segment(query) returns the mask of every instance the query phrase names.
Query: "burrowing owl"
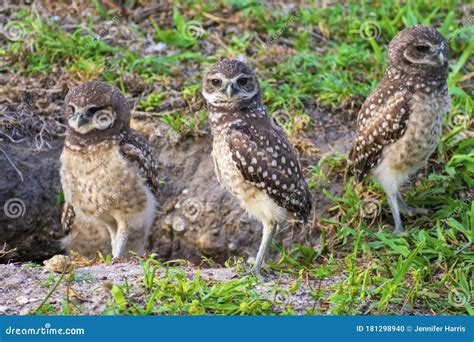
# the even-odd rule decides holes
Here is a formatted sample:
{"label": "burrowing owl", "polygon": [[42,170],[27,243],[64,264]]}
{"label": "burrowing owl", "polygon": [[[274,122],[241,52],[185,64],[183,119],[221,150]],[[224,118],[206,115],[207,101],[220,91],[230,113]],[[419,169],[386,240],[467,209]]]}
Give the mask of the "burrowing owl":
{"label": "burrowing owl", "polygon": [[260,89],[256,75],[244,63],[234,60],[226,60],[216,63],[205,76],[203,82],[203,95],[207,103],[213,139],[213,157],[216,173],[221,185],[239,199],[244,208],[263,223],[263,233],[253,272],[258,275],[278,224],[283,224],[289,218],[306,219],[311,209],[312,202],[311,195],[300,168],[296,153],[284,133],[267,114],[260,101]]}
{"label": "burrowing owl", "polygon": [[118,89],[100,81],[90,81],[74,88],[68,94],[65,101],[68,125],[65,144],[61,157],[61,179],[65,202],[62,222],[66,230],[70,229],[75,217],[104,226],[109,231],[112,247],[113,257],[125,256],[130,249],[140,254],[144,253],[154,219],[156,214],[158,181],[151,148],[146,139],[130,128],[130,108],[125,98]]}
{"label": "burrowing owl", "polygon": [[387,56],[388,66],[385,75],[378,88],[364,103],[358,115],[356,138],[349,156],[352,161],[356,180],[361,182],[368,173],[372,173],[384,188],[395,223],[395,234],[403,231],[399,210],[407,214],[426,213],[423,209],[410,208],[404,201],[399,191],[399,187],[426,162],[429,156],[434,152],[442,132],[443,119],[450,107],[450,102],[446,83],[448,70],[447,44],[442,35],[434,28],[423,26],[414,26],[403,30],[389,43]]}

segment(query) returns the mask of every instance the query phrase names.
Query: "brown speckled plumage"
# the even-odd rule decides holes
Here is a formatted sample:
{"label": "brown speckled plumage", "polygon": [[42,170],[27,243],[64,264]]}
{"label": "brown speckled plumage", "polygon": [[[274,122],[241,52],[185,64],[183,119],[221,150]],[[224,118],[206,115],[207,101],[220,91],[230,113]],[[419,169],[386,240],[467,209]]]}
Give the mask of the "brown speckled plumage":
{"label": "brown speckled plumage", "polygon": [[213,137],[213,157],[216,173],[221,185],[239,199],[243,207],[263,223],[263,235],[254,270],[258,274],[277,224],[283,224],[289,217],[304,220],[308,217],[312,203],[311,195],[301,170],[296,153],[284,133],[267,114],[260,101],[260,92],[256,76],[244,63],[236,61],[221,61],[211,68],[203,80],[203,94],[207,101]]}
{"label": "brown speckled plumage", "polygon": [[415,26],[401,31],[389,44],[387,56],[388,66],[385,76],[378,88],[364,103],[358,115],[356,137],[349,156],[352,161],[356,180],[362,181],[368,173],[373,173],[382,185],[389,198],[389,203],[394,217],[397,234],[403,230],[399,216],[399,209],[408,213],[418,212],[407,206],[398,190],[408,177],[422,166],[435,149],[441,135],[443,119],[450,106],[446,83],[447,75],[447,46],[443,37],[433,27]]}
{"label": "brown speckled plumage", "polygon": [[[110,233],[113,257],[123,256],[130,249],[140,253],[144,252],[156,212],[158,184],[156,169],[151,147],[145,138],[129,128],[130,110],[127,102],[118,89],[101,82],[94,81],[86,83],[71,90],[65,99],[68,110],[69,125],[61,160],[61,178],[65,200],[65,210],[63,216],[63,225],[66,230],[70,229],[75,216],[84,221],[102,225]],[[110,123],[101,128],[93,121],[102,111],[106,113],[106,118],[113,118]],[[80,121],[79,129],[86,126],[87,132],[81,134],[73,128]]]}

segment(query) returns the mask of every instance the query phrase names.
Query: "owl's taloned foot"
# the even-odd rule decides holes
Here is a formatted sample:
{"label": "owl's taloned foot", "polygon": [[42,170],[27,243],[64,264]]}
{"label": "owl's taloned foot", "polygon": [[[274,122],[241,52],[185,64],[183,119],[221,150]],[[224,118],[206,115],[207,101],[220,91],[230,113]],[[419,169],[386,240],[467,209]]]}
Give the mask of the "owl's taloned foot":
{"label": "owl's taloned foot", "polygon": [[251,268],[246,268],[246,270],[240,275],[243,276],[255,276],[258,280],[263,281],[264,279],[264,275],[263,277],[261,269],[257,269],[254,267],[249,267]]}
{"label": "owl's taloned foot", "polygon": [[268,276],[270,275],[270,271],[266,270],[265,268],[266,267],[256,268],[254,264],[253,266],[249,266],[244,268],[243,273],[240,273],[236,278],[240,276],[252,276],[254,277],[261,282],[266,281]]}

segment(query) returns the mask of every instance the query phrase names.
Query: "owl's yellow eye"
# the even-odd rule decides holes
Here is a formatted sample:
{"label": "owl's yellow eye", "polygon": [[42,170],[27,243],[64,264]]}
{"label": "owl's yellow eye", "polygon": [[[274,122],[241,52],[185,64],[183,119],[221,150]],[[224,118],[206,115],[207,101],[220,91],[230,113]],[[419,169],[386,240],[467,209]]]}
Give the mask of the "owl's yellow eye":
{"label": "owl's yellow eye", "polygon": [[217,86],[216,87],[221,85],[222,83],[223,82],[219,79],[212,79],[211,82],[213,86]]}

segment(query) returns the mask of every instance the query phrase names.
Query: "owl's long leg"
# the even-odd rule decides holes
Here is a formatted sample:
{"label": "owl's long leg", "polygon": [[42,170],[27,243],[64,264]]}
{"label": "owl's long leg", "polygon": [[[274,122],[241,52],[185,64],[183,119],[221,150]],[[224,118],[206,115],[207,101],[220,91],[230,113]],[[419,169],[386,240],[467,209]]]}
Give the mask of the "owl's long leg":
{"label": "owl's long leg", "polygon": [[395,234],[399,234],[403,233],[404,229],[402,224],[401,221],[399,208],[397,199],[397,195],[396,192],[394,193],[387,193],[389,206],[394,220],[395,226],[395,230],[392,232]]}
{"label": "owl's long leg", "polygon": [[114,249],[114,244],[116,236],[116,228],[109,224],[106,224],[107,230],[108,230],[111,242],[112,250]]}
{"label": "owl's long leg", "polygon": [[252,272],[258,276],[259,275],[266,256],[269,250],[277,227],[277,223],[267,222],[263,222],[262,240],[258,251],[255,264],[252,269]]}
{"label": "owl's long leg", "polygon": [[411,216],[420,214],[421,215],[425,215],[429,213],[429,209],[411,207],[405,202],[400,192],[397,192],[397,199],[400,210],[403,213]]}
{"label": "owl's long leg", "polygon": [[116,231],[111,228],[112,227],[107,226],[109,233],[111,244],[112,250],[112,254],[115,258],[116,253],[115,248],[116,235]]}
{"label": "owl's long leg", "polygon": [[118,257],[122,257],[125,256],[126,252],[126,247],[128,240],[128,236],[129,232],[127,223],[121,220],[119,220],[117,226],[117,230],[115,238],[112,245],[112,253],[114,258]]}
{"label": "owl's long leg", "polygon": [[112,250],[112,255],[115,255],[115,243],[117,232],[117,222],[112,216],[108,215],[102,215],[98,218],[100,218],[107,229],[110,238]]}

